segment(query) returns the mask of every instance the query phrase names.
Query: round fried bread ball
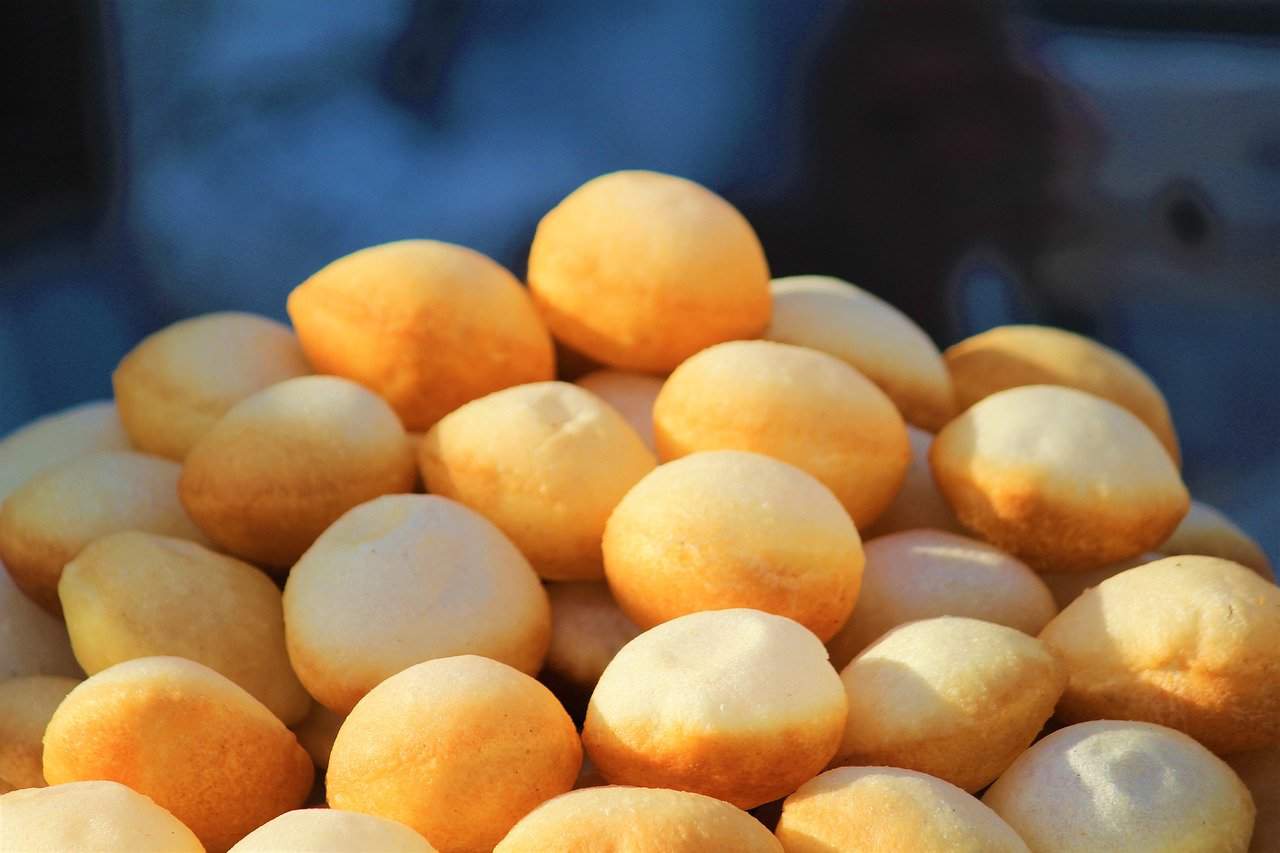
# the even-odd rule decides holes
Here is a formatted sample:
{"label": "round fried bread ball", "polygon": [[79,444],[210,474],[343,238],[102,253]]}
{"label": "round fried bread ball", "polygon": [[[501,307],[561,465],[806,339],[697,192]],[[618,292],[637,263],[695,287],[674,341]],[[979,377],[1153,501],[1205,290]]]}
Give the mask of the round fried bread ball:
{"label": "round fried bread ball", "polygon": [[850,709],[839,754],[839,764],[895,766],[925,772],[973,793],[991,782],[1030,744],[1052,713],[1066,681],[1065,671],[1038,640],[1012,628],[968,618],[942,617],[909,623],[892,630],[856,657],[841,673]]}
{"label": "round fried bread ball", "polygon": [[267,318],[243,312],[219,312],[179,321],[146,337],[125,356],[111,377],[121,420],[133,444],[142,451],[181,461],[213,424],[237,402],[275,383],[311,373],[294,333],[285,326]]}
{"label": "round fried bread ball", "polygon": [[1125,409],[1096,396],[1065,387],[1040,385],[1012,388],[983,399],[946,426],[935,439],[929,456],[936,483],[961,522],[990,542],[1020,558],[1040,572],[1090,571],[1153,549],[1166,539],[1187,511],[1190,498],[1175,465],[1148,428]]}
{"label": "round fried bread ball", "polygon": [[491,522],[461,504],[433,495],[386,496],[354,508],[329,528],[295,566],[284,588],[284,606],[287,646],[296,672],[313,697],[341,715],[349,712],[363,696],[385,679],[414,664],[429,660],[467,654],[486,655],[532,675],[540,669],[550,640],[551,618],[546,593],[525,558]]}
{"label": "round fried bread ball", "polygon": [[785,853],[831,853],[835,851],[862,851],[873,853],[1029,853],[1028,848],[1009,825],[970,794],[941,779],[911,770],[885,767],[845,767],[829,770],[806,783],[785,800],[776,832]]}
{"label": "round fried bread ball", "polygon": [[1034,636],[1058,613],[1051,594],[1043,581],[1025,564],[987,544],[963,536],[936,530],[916,530],[887,535],[864,544],[865,561],[862,586],[853,612],[843,628],[827,643],[833,666],[841,670],[853,657],[893,628],[904,623],[941,616],[968,617],[1011,627]]}
{"label": "round fried bread ball", "polygon": [[114,402],[96,401],[79,405],[38,419],[14,431],[0,441],[0,505],[14,491],[39,474],[79,456],[98,451],[129,450],[131,446],[122,426]]}
{"label": "round fried bread ball", "polygon": [[13,789],[41,787],[45,785],[42,766],[43,745],[42,740],[48,723],[54,712],[69,692],[79,683],[79,679],[56,676],[28,676],[0,682],[0,779]]}
{"label": "round fried bread ball", "polygon": [[241,401],[210,429],[190,452],[183,467],[179,490],[182,502],[194,520],[217,545],[236,556],[276,571],[286,571],[324,530],[348,509],[381,495],[412,491],[416,477],[410,445],[396,415],[384,401],[355,383],[332,376],[307,376],[279,383]]}
{"label": "round fried bread ball", "polygon": [[573,685],[588,690],[596,684],[604,670],[620,649],[641,633],[641,629],[627,617],[615,601],[606,584],[593,582],[549,583],[546,588],[551,608],[552,627],[551,640],[546,659],[546,670]]}
{"label": "round fried bread ball", "polygon": [[700,185],[678,177],[646,171],[621,171],[597,177],[573,192],[542,218],[534,237],[527,266],[531,293],[555,337],[605,366],[664,374],[701,349],[728,340],[757,337],[770,320],[769,271],[760,242],[750,224],[730,203]]}
{"label": "round fried bread ball", "polygon": [[608,520],[603,543],[607,581],[619,605],[636,624],[646,628],[676,617],[703,610],[747,607],[793,618],[826,641],[845,623],[857,597],[864,559],[859,536],[847,513],[827,488],[800,469],[760,454],[729,451],[696,453],[658,467],[627,493]]}
{"label": "round fried bread ball", "polygon": [[931,529],[961,533],[965,532],[936,485],[929,463],[928,454],[934,438],[930,433],[908,425],[907,430],[911,451],[911,458],[902,486],[888,507],[864,533],[864,538],[869,539],[907,530]]}
{"label": "round fried bread ball", "polygon": [[0,798],[0,849],[17,853],[119,853],[205,853],[205,848],[192,831],[173,815],[144,795],[113,781],[82,781],[35,789],[15,791]]}
{"label": "round fried bread ball", "polygon": [[763,337],[772,341],[812,348],[840,358],[869,378],[889,396],[908,423],[935,432],[955,414],[955,401],[947,368],[936,345],[917,324],[892,305],[853,284],[829,276],[805,275],[775,279],[770,286],[773,302],[772,320]]}
{"label": "round fried bread ball", "polygon": [[280,590],[266,575],[254,567],[191,542],[131,530],[91,542],[63,571],[59,592],[72,643],[81,666],[91,675],[129,659],[169,655],[197,661],[224,675],[249,692],[288,725],[300,721],[312,703],[292,669],[287,655]]}
{"label": "round fried bread ball", "polygon": [[589,703],[582,739],[592,761],[610,783],[695,791],[748,809],[784,796],[820,771],[835,754],[846,719],[846,699],[838,676],[827,660],[825,649],[812,633],[790,619],[744,608],[693,613],[652,628],[626,645],[606,668]]}
{"label": "round fried bread ball", "polygon": [[734,851],[738,853],[783,853],[778,840],[754,817],[728,803],[690,792],[653,788],[606,786],[573,791],[547,801],[524,817],[494,849],[494,853],[575,853],[579,851],[625,851],[629,853],[703,853],[707,851]]}
{"label": "round fried bread ball", "polygon": [[832,490],[860,529],[873,523],[892,501],[904,481],[911,454],[905,424],[890,399],[866,377],[836,357],[815,350],[767,341],[737,341],[714,346],[689,359],[674,371],[662,388],[654,407],[655,434],[660,458],[666,461],[704,450],[745,450],[774,457],[810,473]]}
{"label": "round fried bread ball", "polygon": [[0,556],[19,589],[51,613],[62,614],[57,589],[63,567],[93,540],[123,530],[139,530],[200,542],[207,541],[179,502],[178,485],[182,467],[169,460],[128,451],[104,451],[78,457],[29,481],[0,505]]}
{"label": "round fried bread ball", "polygon": [[419,834],[403,824],[376,816],[325,808],[311,808],[288,812],[257,828],[234,846],[229,853],[360,853],[435,853],[435,849]]}
{"label": "round fried bread ball", "polygon": [[1209,505],[1192,500],[1187,514],[1167,540],[1158,547],[1159,552],[1172,556],[1184,554],[1210,556],[1233,561],[1253,570],[1265,579],[1274,580],[1275,576],[1270,561],[1258,543],[1222,513]]}
{"label": "round fried bread ball", "polygon": [[79,678],[83,674],[73,654],[67,629],[61,620],[51,615],[22,593],[14,583],[4,565],[0,562],[0,680],[29,675],[59,675]]}
{"label": "round fried bread ball", "polygon": [[505,389],[468,403],[443,418],[425,435],[418,457],[427,491],[466,504],[495,523],[525,555],[539,575],[550,580],[599,580],[603,578],[601,541],[608,516],[630,488],[656,466],[654,455],[616,411],[588,391],[564,382],[544,382]]}
{"label": "round fried bread ball", "polygon": [[1155,552],[1146,552],[1140,555],[1095,570],[1084,572],[1067,572],[1041,573],[1040,577],[1050,589],[1059,610],[1063,609],[1087,590],[1120,573],[1147,563],[1162,559],[1163,555]]}
{"label": "round fried bread ball", "polygon": [[44,776],[50,785],[94,779],[116,780],[153,799],[189,827],[211,853],[221,853],[254,828],[304,802],[313,782],[313,766],[305,751],[275,715],[235,683],[203,665],[173,656],[129,660],[94,675],[71,691],[55,713],[45,733]]}
{"label": "round fried bread ball", "polygon": [[1179,443],[1165,399],[1153,382],[1138,366],[1118,352],[1084,336],[1053,327],[1030,325],[1010,325],[995,328],[964,340],[948,348],[943,355],[954,385],[960,411],[995,393],[1014,387],[1032,385],[1054,385],[1070,387],[1108,400],[1130,411],[1154,433],[1177,465],[1180,460]]}
{"label": "round fried bread ball", "polygon": [[575,384],[593,393],[618,411],[651,450],[656,450],[653,423],[653,406],[664,380],[658,377],[644,374],[606,369],[594,371],[575,380]]}
{"label": "round fried bread ball", "polygon": [[307,716],[300,722],[291,727],[299,742],[308,753],[316,767],[322,769],[327,768],[334,740],[346,716],[336,714],[318,702],[314,702]]}
{"label": "round fried bread ball", "polygon": [[516,822],[540,803],[572,788],[581,764],[582,750],[574,725],[555,697],[533,678],[495,660],[468,655],[419,663],[385,680],[358,703],[340,729],[331,754],[327,778],[328,805],[405,822],[444,853],[491,849]]}
{"label": "round fried bread ball", "polygon": [[1052,733],[1023,753],[987,791],[982,801],[1011,825],[1033,850],[1060,853],[1199,853],[1246,853],[1256,813],[1246,786],[1225,763],[1186,735],[1161,726],[1135,722],[1099,721],[1070,726]]}
{"label": "round fried bread ball", "polygon": [[1239,776],[1251,793],[1257,812],[1249,853],[1267,853],[1280,849],[1280,746],[1267,749],[1238,753],[1225,759],[1227,763]]}
{"label": "round fried bread ball", "polygon": [[1183,556],[1164,559],[1122,572],[1085,592],[1044,628],[1040,639],[1064,663],[1070,678],[1057,712],[1058,718],[1069,723],[1098,719],[1138,720],[1162,724],[1185,732],[1219,754],[1280,745],[1280,589],[1243,566],[1213,557]]}

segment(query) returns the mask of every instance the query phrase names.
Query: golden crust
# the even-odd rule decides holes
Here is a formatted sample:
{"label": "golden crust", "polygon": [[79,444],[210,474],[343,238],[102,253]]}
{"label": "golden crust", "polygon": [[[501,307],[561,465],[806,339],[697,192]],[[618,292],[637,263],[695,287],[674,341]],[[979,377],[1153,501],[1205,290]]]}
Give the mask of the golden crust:
{"label": "golden crust", "polygon": [[113,781],[82,781],[36,789],[16,791],[0,799],[0,842],[4,849],[26,853],[121,853],[207,853],[197,837],[173,815],[146,796]]}
{"label": "golden crust", "polygon": [[79,683],[78,679],[54,676],[29,676],[0,682],[0,780],[15,789],[41,787],[45,785],[42,768],[43,738],[46,727],[55,710],[70,691]]}
{"label": "golden crust", "polygon": [[10,494],[37,475],[80,456],[97,451],[129,450],[131,446],[122,426],[114,402],[96,401],[79,405],[42,417],[19,428],[0,440],[0,504]]}

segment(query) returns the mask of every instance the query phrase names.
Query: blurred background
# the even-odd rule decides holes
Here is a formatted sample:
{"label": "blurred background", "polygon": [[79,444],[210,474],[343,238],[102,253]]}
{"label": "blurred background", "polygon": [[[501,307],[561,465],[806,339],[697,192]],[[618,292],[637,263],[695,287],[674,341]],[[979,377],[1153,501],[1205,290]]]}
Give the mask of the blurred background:
{"label": "blurred background", "polygon": [[109,371],[142,335],[191,314],[235,307],[283,319],[287,291],[330,260],[367,245],[409,237],[432,237],[481,249],[521,275],[537,219],[584,180],[621,167],[674,172],[710,186],[741,208],[758,229],[775,274],[828,273],[859,283],[908,311],[944,346],[1002,322],[1045,322],[1087,333],[1133,357],[1166,391],[1182,440],[1192,494],[1227,511],[1280,561],[1280,21],[1270,0],[999,2],[995,0],[542,0],[97,0],[8,0],[0,17],[0,435],[40,414],[110,393]]}

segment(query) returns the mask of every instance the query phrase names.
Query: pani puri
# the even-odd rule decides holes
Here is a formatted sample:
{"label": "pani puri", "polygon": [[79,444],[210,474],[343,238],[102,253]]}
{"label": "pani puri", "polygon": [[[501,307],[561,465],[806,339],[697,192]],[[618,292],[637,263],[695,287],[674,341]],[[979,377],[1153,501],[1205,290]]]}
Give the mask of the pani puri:
{"label": "pani puri", "polygon": [[518,820],[543,801],[572,789],[583,753],[574,725],[555,697],[535,679],[499,662],[469,654],[419,663],[383,681],[357,704],[340,730],[333,747],[327,778],[329,806],[397,820],[415,829],[442,852],[491,850]]}
{"label": "pani puri", "polygon": [[911,454],[904,422],[889,398],[869,380],[835,356],[809,349],[766,341],[736,341],[715,346],[695,355],[673,372],[661,390],[654,407],[655,433],[660,459],[668,460],[705,450],[739,450],[760,453],[790,463],[816,477],[838,497],[859,529],[869,526],[887,508],[903,483]]}
{"label": "pani puri", "polygon": [[653,406],[664,380],[661,378],[644,374],[606,369],[599,369],[575,380],[575,384],[593,393],[617,410],[651,450],[656,450],[653,423]]}
{"label": "pani puri", "polygon": [[911,456],[902,486],[887,508],[865,532],[865,538],[869,539],[907,530],[931,529],[960,533],[966,532],[939,491],[930,468],[928,454],[934,438],[932,434],[908,425],[907,430]]}
{"label": "pani puri", "polygon": [[37,475],[87,453],[106,450],[130,450],[130,444],[121,424],[114,403],[110,401],[93,401],[42,417],[14,431],[0,441],[0,505],[14,491]]}
{"label": "pani puri", "polygon": [[64,568],[58,592],[77,661],[90,675],[130,659],[168,655],[196,661],[233,680],[288,725],[302,720],[312,702],[293,671],[286,652],[281,592],[265,574],[248,564],[191,542],[130,530],[95,540]]}
{"label": "pani puri", "polygon": [[237,403],[191,450],[183,467],[178,491],[185,508],[213,542],[233,555],[278,572],[285,572],[330,524],[350,508],[381,495],[412,491],[416,477],[410,445],[395,413],[382,399],[355,383],[332,376],[308,376],[280,382]]}
{"label": "pani puri", "polygon": [[546,588],[551,610],[551,639],[545,666],[547,671],[575,686],[589,690],[597,683],[605,668],[621,648],[641,633],[641,629],[625,615],[612,596],[606,584],[595,582],[549,583]]}
{"label": "pani puri", "polygon": [[1256,812],[1245,785],[1225,763],[1188,736],[1161,726],[1137,722],[1099,721],[1070,726],[1052,733],[1024,752],[986,792],[982,801],[1012,826],[1033,850],[1060,853],[1129,853],[1213,851],[1217,853],[1246,853]]}
{"label": "pani puri", "polygon": [[435,495],[396,495],[379,498],[352,509],[325,531],[295,566],[284,589],[286,643],[295,671],[311,695],[337,713],[346,715],[364,695],[389,676],[421,661],[467,654],[485,655],[533,675],[541,668],[552,632],[547,596],[527,560],[491,522],[462,505]]}
{"label": "pani puri", "polygon": [[591,760],[611,783],[694,791],[748,809],[784,796],[820,771],[833,756],[842,736],[846,713],[845,693],[820,641],[808,630],[790,619],[746,608],[692,613],[654,627],[628,643],[605,669],[588,706],[582,738]]}
{"label": "pani puri", "polygon": [[1141,555],[1118,562],[1093,571],[1079,572],[1042,573],[1040,577],[1050,589],[1059,610],[1064,609],[1085,591],[1122,572],[1163,558],[1163,555],[1155,552],[1146,552]]}
{"label": "pani puri", "polygon": [[840,673],[850,707],[838,762],[843,765],[881,765],[916,770],[942,779],[970,792],[978,791],[1001,774],[1032,741],[1053,712],[1067,675],[1039,640],[1007,626],[967,618],[941,617],[900,625],[864,650]]}
{"label": "pani puri", "polygon": [[1258,543],[1222,513],[1209,505],[1192,499],[1188,512],[1171,535],[1157,550],[1171,556],[1187,554],[1209,556],[1229,560],[1251,569],[1267,580],[1274,580],[1275,576],[1270,561]]}
{"label": "pani puri", "polygon": [[770,319],[769,273],[762,247],[751,225],[733,206],[707,188],[678,177],[646,171],[621,171],[597,177],[574,191],[541,219],[531,246],[527,270],[530,290],[553,335],[583,354],[607,366],[650,373],[667,373],[698,351],[723,341],[759,336]]}
{"label": "pani puri", "polygon": [[1234,754],[1225,760],[1249,789],[1256,808],[1256,818],[1249,853],[1272,853],[1280,849],[1280,747]]}
{"label": "pani puri", "polygon": [[35,478],[13,493],[0,508],[0,557],[19,589],[51,613],[62,614],[56,589],[63,569],[90,541],[123,530],[138,530],[202,542],[207,541],[180,504],[177,487],[182,467],[169,460],[128,451],[102,451],[78,457]]}
{"label": "pani puri", "polygon": [[14,583],[5,567],[0,562],[0,680],[30,675],[56,675],[78,677],[84,675],[74,657],[65,625],[22,593]]}
{"label": "pani puri", "polygon": [[528,294],[507,270],[483,254],[464,247],[431,240],[405,240],[366,248],[333,261],[293,290],[286,307],[308,359],[317,371],[352,379],[386,399],[409,430],[424,431],[450,411],[471,400],[506,387],[554,378],[554,357],[551,339]]}
{"label": "pani puri", "polygon": [[968,617],[1011,627],[1034,637],[1058,613],[1051,594],[1043,581],[1022,562],[985,543],[938,530],[913,530],[880,537],[864,544],[866,560],[860,592],[852,614],[842,629],[827,644],[833,666],[841,670],[853,657],[893,628],[904,623],[941,616]]}
{"label": "pani puri", "polygon": [[756,818],[727,803],[691,792],[651,788],[608,786],[574,791],[548,800],[521,819],[494,849],[494,853],[576,853],[580,851],[625,851],[629,853],[704,853],[708,851],[734,851],[738,853],[783,853],[779,842]]}
{"label": "pani puri", "polygon": [[146,796],[113,781],[82,781],[42,788],[15,791],[0,798],[0,850],[24,853],[120,853],[205,853],[205,849],[196,836],[173,815]]}
{"label": "pani puri", "polygon": [[163,328],[144,339],[123,358],[111,377],[120,418],[134,446],[141,451],[181,461],[213,424],[239,401],[276,383],[311,373],[294,333],[287,327],[268,318],[241,312],[218,312],[186,319]]}
{"label": "pani puri", "polygon": [[254,828],[303,803],[311,787],[314,769],[305,751],[275,715],[235,683],[201,664],[175,657],[153,657],[127,661],[96,674],[72,690],[54,714],[45,733],[44,774],[50,785],[94,779],[118,781],[149,797],[189,827],[211,853],[222,853]]}
{"label": "pani puri", "polygon": [[301,746],[305,749],[318,769],[327,769],[333,743],[346,716],[336,714],[318,702],[313,702],[310,711],[304,719],[291,727]]}
{"label": "pani puri", "polygon": [[1040,639],[1064,664],[1070,678],[1056,713],[1066,723],[1098,719],[1147,721],[1181,730],[1218,754],[1280,746],[1280,589],[1243,566],[1213,557],[1183,556],[1163,559],[1120,573],[1081,595],[1044,628]]}
{"label": "pani puri", "polygon": [[309,808],[287,812],[251,832],[233,847],[229,853],[359,853],[435,853],[435,849],[419,834],[403,824],[371,815],[325,808]]}
{"label": "pani puri", "polygon": [[988,541],[1044,572],[1091,571],[1153,549],[1169,536],[1189,507],[1189,495],[1174,464],[1149,429],[1125,409],[1103,399],[1066,387],[1041,385],[1019,387],[989,395],[947,425],[934,440],[929,459],[938,487],[961,522]]}
{"label": "pani puri", "polygon": [[773,306],[771,322],[763,337],[768,340],[820,350],[845,361],[877,385],[890,398],[908,423],[933,432],[940,428],[956,413],[949,372],[936,345],[916,323],[889,303],[855,285],[830,276],[804,275],[775,279],[770,286]]}
{"label": "pani puri", "polygon": [[940,779],[916,771],[885,767],[843,767],[827,771],[804,784],[785,800],[776,832],[785,853],[831,853],[835,851],[858,851],[876,853],[1029,853],[1027,846],[1006,822],[968,793]]}
{"label": "pani puri", "polygon": [[696,453],[658,467],[627,493],[608,520],[603,545],[607,582],[620,607],[638,626],[647,627],[696,611],[746,607],[790,617],[826,641],[845,623],[858,595],[864,559],[859,536],[847,513],[827,488],[799,468],[759,454],[728,451]]}
{"label": "pani puri", "polygon": [[1152,431],[1177,465],[1180,461],[1179,443],[1165,399],[1151,379],[1135,364],[1120,353],[1084,336],[1053,327],[1030,325],[1009,325],[995,328],[964,340],[948,348],[943,355],[954,385],[960,411],[997,392],[1018,386],[1037,385],[1065,386],[1103,398],[1130,411]]}
{"label": "pani puri", "polygon": [[43,737],[50,718],[68,693],[79,683],[79,679],[56,676],[28,676],[0,682],[0,780],[13,789],[43,787],[45,783],[42,767]]}

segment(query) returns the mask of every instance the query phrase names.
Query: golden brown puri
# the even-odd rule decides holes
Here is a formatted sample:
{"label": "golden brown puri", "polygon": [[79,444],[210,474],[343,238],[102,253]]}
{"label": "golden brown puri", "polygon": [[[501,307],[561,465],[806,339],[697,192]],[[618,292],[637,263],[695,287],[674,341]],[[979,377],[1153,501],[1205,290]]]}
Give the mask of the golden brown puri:
{"label": "golden brown puri", "polygon": [[318,769],[327,768],[333,743],[345,717],[335,713],[318,702],[313,702],[307,716],[300,722],[291,727],[299,742],[309,755]]}
{"label": "golden brown puri", "polygon": [[63,622],[40,607],[20,591],[0,562],[0,680],[29,675],[59,675],[79,678],[83,675],[71,649],[69,637]]}
{"label": "golden brown puri", "polygon": [[1275,576],[1270,561],[1258,543],[1222,513],[1209,505],[1192,499],[1189,511],[1171,535],[1157,550],[1171,556],[1187,554],[1209,556],[1230,560],[1253,570],[1265,579],[1274,580]]}
{"label": "golden brown puri", "polygon": [[1038,640],[1014,629],[970,618],[940,617],[900,625],[864,650],[841,673],[849,708],[844,737],[837,756],[837,764],[894,766],[928,773],[973,793],[996,778],[1033,740],[1051,714],[1065,684],[1065,671]]}
{"label": "golden brown puri", "polygon": [[606,668],[590,701],[583,731],[583,742],[592,761],[610,783],[695,791],[748,809],[784,796],[820,771],[834,755],[844,727],[846,702],[840,679],[827,661],[825,649],[813,634],[790,619],[748,609],[697,612],[654,627],[627,644]]}
{"label": "golden brown puri", "polygon": [[352,507],[379,496],[412,491],[416,479],[411,448],[396,415],[382,399],[353,382],[330,376],[307,376],[278,383],[236,404],[193,448],[183,466],[178,494],[193,519],[218,546],[238,557],[283,573],[331,523]]}
{"label": "golden brown puri", "polygon": [[1029,853],[1027,846],[1006,822],[968,793],[943,780],[909,769],[874,767],[843,767],[827,771],[806,783],[785,800],[776,832],[785,853],[833,853],[837,851],[863,851],[876,853]]}
{"label": "golden brown puri", "polygon": [[312,372],[291,329],[268,318],[241,312],[219,312],[179,321],[146,337],[125,356],[111,376],[121,420],[134,446],[142,451],[180,461],[225,412],[242,399],[279,382]]}
{"label": "golden brown puri", "polygon": [[668,460],[705,450],[743,450],[769,455],[807,471],[832,490],[860,529],[869,526],[887,508],[902,485],[911,456],[905,424],[889,398],[869,380],[838,358],[814,350],[766,341],[736,341],[709,348],[684,362],[665,383],[654,407],[655,433],[660,459]]}
{"label": "golden brown puri", "polygon": [[415,664],[381,683],[359,702],[339,731],[333,747],[326,781],[330,807],[371,814],[402,822],[416,830],[443,853],[467,853],[491,850],[518,820],[543,801],[572,789],[583,754],[573,723],[553,695],[533,678],[492,659],[466,655]]}
{"label": "golden brown puri", "polygon": [[245,689],[288,725],[302,720],[312,703],[292,669],[287,655],[280,589],[257,568],[191,542],[129,530],[91,542],[64,570],[58,588],[73,648],[83,669],[91,675],[129,659],[169,655],[190,659],[210,667]]}
{"label": "golden brown puri", "polygon": [[60,676],[26,676],[0,682],[0,779],[13,789],[43,787],[45,783],[42,767],[43,737],[49,720],[58,706],[79,680]]}
{"label": "golden brown puri", "polygon": [[955,402],[948,370],[936,345],[916,323],[889,303],[850,283],[829,276],[806,275],[776,279],[770,284],[773,303],[772,318],[764,339],[821,350],[850,364],[884,391],[909,423],[932,432],[939,429],[955,415]]}
{"label": "golden brown puri", "polygon": [[1012,388],[983,399],[947,425],[935,439],[929,454],[936,484],[960,521],[985,539],[1043,572],[1091,571],[1155,548],[1167,538],[1187,511],[1190,498],[1176,468],[1151,431],[1125,409],[1096,396],[1065,387],[1042,385]]}
{"label": "golden brown puri", "polygon": [[1249,789],[1256,808],[1256,818],[1249,853],[1272,853],[1280,849],[1280,748],[1271,748],[1234,754],[1225,760]]}
{"label": "golden brown puri", "polygon": [[593,393],[617,410],[651,450],[656,450],[652,413],[654,403],[665,379],[655,376],[600,368],[575,380],[575,384]]}
{"label": "golden brown puri", "polygon": [[911,458],[901,487],[887,508],[868,529],[859,531],[868,539],[908,530],[931,529],[960,533],[966,532],[937,488],[929,463],[928,454],[934,438],[932,434],[908,425],[907,430],[911,453]]}
{"label": "golden brown puri", "polygon": [[174,816],[145,795],[112,781],[82,781],[35,789],[15,791],[0,798],[0,849],[14,853],[120,853],[205,853],[205,849],[195,835]]}
{"label": "golden brown puri", "polygon": [[229,679],[200,664],[173,656],[129,660],[90,677],[70,693],[55,713],[45,733],[44,774],[50,785],[94,779],[114,780],[145,794],[188,826],[211,853],[221,853],[253,829],[280,814],[301,805],[312,786],[313,765],[290,731],[264,706]]}
{"label": "golden brown puri", "polygon": [[447,413],[469,401],[505,387],[554,378],[554,357],[551,340],[526,291],[506,269],[479,252],[452,244],[428,240],[406,240],[366,248],[332,262],[293,290],[286,307],[308,359],[317,371],[355,380],[387,400],[410,431],[424,431]]}
{"label": "golden brown puri", "polygon": [[593,687],[608,664],[621,648],[637,636],[642,630],[624,614],[604,583],[592,582],[548,583],[546,590],[550,602],[552,625],[551,640],[545,664],[547,670],[575,686],[589,689]]}
{"label": "golden brown puri", "polygon": [[1013,827],[1033,851],[1064,853],[1199,853],[1246,853],[1256,811],[1244,784],[1225,763],[1187,736],[1165,727],[1137,722],[1099,721],[1070,726],[1050,734],[1023,753],[983,796],[983,801]]}
{"label": "golden brown puri", "polygon": [[624,612],[642,628],[696,611],[746,607],[790,617],[826,641],[844,624],[857,598],[864,558],[858,534],[847,513],[827,488],[802,470],[763,455],[734,451],[711,451],[686,456],[655,469],[626,494],[609,519],[604,538],[605,571],[611,591]]}
{"label": "golden brown puri", "polygon": [[109,401],[96,401],[79,405],[35,420],[4,437],[0,442],[0,505],[14,491],[37,475],[87,453],[108,450],[129,450],[130,446],[113,403]]}
{"label": "golden brown puri", "polygon": [[29,597],[53,614],[62,614],[56,588],[64,566],[94,539],[123,530],[139,530],[201,542],[207,541],[179,502],[178,488],[181,466],[169,460],[128,451],[103,451],[81,456],[36,477],[11,495],[0,508],[0,557],[17,586]]}
{"label": "golden brown puri", "polygon": [[770,319],[769,271],[760,242],[747,220],[730,204],[706,188],[682,178],[647,171],[625,171],[602,175],[581,186],[542,218],[533,240],[528,263],[529,288],[553,335],[590,358],[613,368],[665,374],[699,350],[724,341],[759,336]]}
{"label": "golden brown puri", "polygon": [[233,847],[229,853],[366,853],[435,853],[435,849],[419,834],[403,824],[371,815],[325,808],[309,808],[287,812],[251,832]]}
{"label": "golden brown puri", "polygon": [[550,580],[599,580],[603,578],[601,541],[608,516],[629,489],[656,466],[656,458],[618,412],[590,392],[565,382],[543,382],[505,389],[468,403],[441,419],[424,437],[418,458],[427,491],[458,501],[488,518],[514,542],[541,577]]}
{"label": "golden brown puri", "polygon": [[284,606],[287,648],[296,672],[311,695],[337,713],[346,714],[378,683],[411,665],[431,659],[471,653],[494,658],[532,675],[541,668],[550,639],[551,619],[546,593],[525,558],[491,522],[462,505],[435,495],[398,495],[384,497],[354,508],[329,528],[295,566],[284,588]]}
{"label": "golden brown puri", "polygon": [[1034,637],[1059,611],[1046,584],[1025,564],[985,543],[951,533],[928,529],[902,532],[874,539],[863,545],[866,558],[861,588],[855,607],[843,628],[827,644],[833,666],[841,670],[854,656],[891,629],[908,622],[942,616],[968,617],[1011,627]]}
{"label": "golden brown puri", "polygon": [[1151,429],[1177,465],[1180,461],[1179,443],[1165,399],[1153,382],[1140,368],[1122,354],[1086,337],[1057,328],[1031,325],[1013,325],[994,328],[953,345],[943,355],[952,378],[960,411],[999,391],[1025,385],[1054,385],[1070,387],[1108,400],[1128,410]]}
{"label": "golden brown puri", "polygon": [[1049,588],[1059,609],[1064,609],[1072,602],[1087,590],[1120,573],[1147,563],[1162,559],[1164,555],[1154,552],[1146,552],[1140,555],[1092,571],[1080,572],[1041,573],[1040,577]]}
{"label": "golden brown puri", "polygon": [[493,853],[705,853],[709,851],[734,851],[738,853],[783,853],[778,840],[754,817],[728,803],[694,793],[656,788],[608,786],[575,791],[550,799],[525,816],[496,847]]}
{"label": "golden brown puri", "polygon": [[1044,628],[1040,639],[1064,663],[1070,679],[1056,713],[1060,720],[1070,723],[1096,719],[1137,720],[1158,723],[1185,732],[1219,754],[1280,746],[1280,589],[1240,565],[1212,557],[1186,556],[1163,559],[1123,572],[1084,593]]}

